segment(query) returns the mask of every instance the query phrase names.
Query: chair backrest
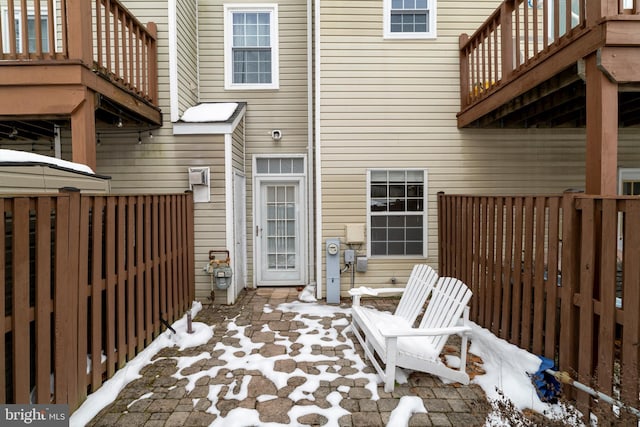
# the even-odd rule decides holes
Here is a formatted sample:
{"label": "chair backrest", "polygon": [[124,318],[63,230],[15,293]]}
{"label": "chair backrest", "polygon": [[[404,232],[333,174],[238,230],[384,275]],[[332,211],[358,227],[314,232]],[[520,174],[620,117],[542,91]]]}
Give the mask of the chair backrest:
{"label": "chair backrest", "polygon": [[[461,280],[450,277],[440,277],[433,288],[430,299],[419,327],[428,329],[439,328],[448,328],[456,325],[469,301],[472,295],[471,291]],[[431,346],[439,353],[440,353],[446,343],[448,335],[427,337]]]}
{"label": "chair backrest", "polygon": [[394,314],[406,320],[409,324],[413,324],[420,313],[438,279],[438,276],[434,269],[425,264],[417,264],[414,267],[406,285],[405,290],[399,302]]}

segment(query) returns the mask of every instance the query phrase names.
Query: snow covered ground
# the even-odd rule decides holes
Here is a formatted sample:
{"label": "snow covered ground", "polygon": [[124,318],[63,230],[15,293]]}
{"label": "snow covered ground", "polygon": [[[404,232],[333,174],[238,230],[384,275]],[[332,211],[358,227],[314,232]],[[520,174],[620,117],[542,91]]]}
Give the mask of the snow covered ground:
{"label": "snow covered ground", "polygon": [[[274,365],[280,361],[293,358],[297,362],[312,362],[328,358],[312,351],[312,346],[348,346],[344,353],[355,368],[348,378],[366,380],[373,400],[379,399],[377,375],[363,372],[366,364],[359,356],[350,340],[339,334],[335,326],[344,334],[347,330],[349,309],[312,302],[295,301],[274,307],[264,306],[265,313],[276,310],[295,313],[294,321],[300,322],[299,335],[295,341],[296,351],[291,351],[293,343],[290,338],[264,326],[262,332],[275,332],[277,344],[287,346],[287,351],[280,355],[265,357],[257,350],[260,345],[253,342],[243,332],[248,327],[236,324],[235,319],[229,319],[228,332],[240,340],[240,348],[217,342],[210,349],[195,356],[175,357],[178,369],[174,377],[187,380],[186,391],[193,390],[198,379],[205,377],[216,377],[223,368],[230,371],[240,368],[258,370],[279,388],[286,386],[290,376],[303,377],[307,380],[294,389],[289,397],[293,402],[313,399],[312,394],[320,385],[320,381],[330,381],[342,376],[329,366],[321,367],[320,372],[313,374],[297,369],[290,374],[276,370]],[[528,375],[538,370],[539,362],[537,357],[496,337],[488,331],[474,325],[470,352],[480,357],[484,363],[482,368],[486,373],[472,380],[483,388],[489,400],[501,398],[498,389],[520,410],[527,408],[561,417],[563,413],[560,407],[541,402]],[[177,334],[166,331],[87,399],[72,415],[70,421],[70,426],[83,426],[113,401],[128,383],[140,377],[140,369],[163,358],[155,357],[164,347],[177,347],[181,350],[205,344],[211,339],[215,326],[193,321],[194,334],[186,334],[186,316],[172,325]],[[215,404],[224,385],[211,385],[208,398],[212,403],[206,411],[217,416],[211,426],[257,425],[264,426],[288,425],[260,422],[258,410],[238,407],[223,415]],[[293,405],[288,413],[290,421],[311,413],[323,415],[330,425],[338,425],[338,419],[349,412],[339,405],[344,393],[350,388],[345,386],[325,398],[331,404],[328,408],[315,405]],[[393,411],[388,425],[398,426],[407,425],[412,414],[426,412],[421,398],[405,395]],[[250,376],[234,377],[225,397],[241,400],[246,397]],[[210,359],[212,352],[223,351],[218,358],[226,363],[208,369],[186,370],[192,374],[182,374],[183,370],[203,359]],[[509,425],[495,411],[487,417],[486,426]],[[263,403],[279,396],[264,394],[258,399]],[[194,319],[203,306],[195,302],[192,309]],[[328,329],[322,323],[322,318],[335,318]],[[141,395],[138,400],[149,398],[153,393]]]}

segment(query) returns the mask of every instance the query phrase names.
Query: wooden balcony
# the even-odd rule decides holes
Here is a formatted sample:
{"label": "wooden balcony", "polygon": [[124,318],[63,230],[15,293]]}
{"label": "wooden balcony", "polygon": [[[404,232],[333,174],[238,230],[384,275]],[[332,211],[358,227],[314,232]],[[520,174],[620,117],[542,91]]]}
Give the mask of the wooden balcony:
{"label": "wooden balcony", "polygon": [[503,128],[552,127],[584,127],[586,122],[586,83],[585,78],[586,58],[595,54],[596,65],[608,78],[618,84],[619,127],[639,126],[640,75],[633,71],[640,63],[640,0],[506,0],[471,37],[464,34],[460,36],[461,80],[461,110],[458,116],[458,127]]}
{"label": "wooden balcony", "polygon": [[0,0],[0,119],[0,139],[21,137],[25,139],[52,136],[56,126],[71,126],[73,160],[95,168],[95,135],[97,126],[113,126],[120,122],[125,128],[150,129],[162,125],[161,111],[158,106],[156,27],[154,23],[142,24],[117,0]]}
{"label": "wooden balcony", "polygon": [[586,191],[590,194],[616,194],[617,148],[618,127],[640,126],[640,75],[636,72],[640,65],[640,0],[505,0],[472,36],[460,35],[460,76],[461,109],[458,115],[458,128],[555,128],[559,127],[586,128]]}

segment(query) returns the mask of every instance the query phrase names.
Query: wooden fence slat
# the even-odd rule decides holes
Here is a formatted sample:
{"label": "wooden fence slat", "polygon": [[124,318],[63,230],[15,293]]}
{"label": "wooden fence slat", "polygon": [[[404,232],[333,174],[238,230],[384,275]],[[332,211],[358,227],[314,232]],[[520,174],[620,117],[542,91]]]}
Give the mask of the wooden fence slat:
{"label": "wooden fence slat", "polygon": [[487,240],[488,221],[487,216],[488,204],[486,196],[480,199],[480,253],[479,251],[480,262],[478,263],[480,270],[478,278],[478,285],[479,289],[478,296],[480,300],[479,309],[479,316],[478,318],[482,324],[486,325],[486,320],[488,313],[487,300],[491,299],[489,288],[487,282],[487,266],[488,262],[487,257]]}
{"label": "wooden fence slat", "polygon": [[167,249],[167,237],[166,232],[167,226],[166,203],[166,197],[161,195],[159,204],[160,226],[159,234],[160,252],[160,280],[159,284],[160,294],[160,312],[164,319],[168,321],[172,320],[168,317],[167,302],[167,290],[168,286],[167,269],[168,260]]}
{"label": "wooden fence slat", "polygon": [[102,233],[103,235],[104,207],[105,198],[101,197],[95,197],[93,201],[92,215],[91,219],[92,223],[92,256],[91,309],[91,355],[92,359],[91,376],[91,391],[94,392],[101,386],[103,369],[102,364],[102,352],[103,348],[102,343],[103,336],[102,327],[102,319],[103,315],[102,306],[102,297],[103,283],[102,278],[103,260]]}
{"label": "wooden fence slat", "polygon": [[172,316],[173,322],[177,320],[179,315],[178,310],[179,305],[178,294],[178,270],[177,266],[178,262],[177,237],[177,196],[173,195],[170,196],[171,202],[171,221],[169,221],[171,228],[171,267],[172,271],[171,278],[172,278],[171,291],[172,298],[170,302],[172,309]]}
{"label": "wooden fence slat", "polygon": [[[81,263],[80,240],[78,225],[80,221],[80,192],[74,191],[67,192],[69,199],[69,214],[66,222],[69,228],[68,237],[67,282],[69,297],[69,307],[68,305],[70,327],[68,328],[69,334],[69,357],[67,361],[69,365],[68,386],[68,397],[67,402],[73,411],[81,404],[79,386],[79,378],[86,378],[86,346],[83,350],[84,354],[78,354],[78,338],[84,331],[80,331],[78,319],[80,309],[79,291],[80,287],[79,274],[79,264]],[[86,392],[86,386],[82,394]]]}
{"label": "wooden fence slat", "polygon": [[29,223],[29,198],[15,198],[13,206],[12,272],[13,276],[12,296],[13,295],[11,316],[13,344],[13,368],[14,401],[19,404],[25,404],[29,403],[30,388],[28,383],[21,378],[30,378],[29,358],[23,356],[30,354],[29,311]]}
{"label": "wooden fence slat", "polygon": [[70,209],[70,201],[69,197],[58,196],[56,207],[56,228],[55,243],[56,257],[55,261],[54,298],[55,349],[54,366],[56,376],[54,384],[55,402],[69,402],[69,382],[73,380],[69,374],[74,368],[68,365],[74,361],[72,355],[76,353],[72,349],[75,342],[72,325],[73,321],[72,315],[77,313],[77,307],[73,306],[72,294],[76,291],[69,283],[69,245],[70,225],[69,221]]}
{"label": "wooden fence slat", "polygon": [[498,325],[491,322],[494,315],[494,305],[493,305],[496,289],[494,276],[495,254],[495,225],[496,219],[495,198],[491,197],[488,201],[487,206],[487,221],[488,225],[487,238],[487,253],[486,257],[487,261],[486,272],[486,285],[485,312],[486,320],[490,325],[490,329],[492,332],[497,334]]}
{"label": "wooden fence slat", "polygon": [[178,204],[177,213],[177,244],[179,249],[177,253],[177,268],[178,270],[177,275],[178,279],[177,283],[178,289],[178,302],[177,306],[181,314],[189,308],[187,305],[186,296],[184,292],[187,281],[185,275],[183,259],[185,261],[186,247],[183,237],[184,236],[185,200],[184,196],[176,199]]}
{"label": "wooden fence slat", "polygon": [[127,340],[126,331],[127,319],[126,308],[127,304],[126,295],[126,275],[125,256],[128,251],[127,226],[127,220],[126,216],[127,206],[127,198],[120,195],[117,199],[113,199],[117,204],[116,208],[117,214],[116,222],[117,236],[115,249],[116,269],[115,293],[116,297],[116,315],[113,321],[116,325],[117,337],[117,369],[122,368],[126,362],[127,350]]}
{"label": "wooden fence slat", "polygon": [[195,252],[194,237],[194,209],[193,194],[190,192],[186,195],[187,199],[187,217],[186,221],[187,225],[187,233],[188,249],[187,253],[188,265],[188,281],[187,285],[189,290],[188,297],[189,304],[190,302],[195,300],[195,257],[194,250]]}
{"label": "wooden fence slat", "polygon": [[34,272],[36,276],[35,301],[35,326],[36,364],[35,369],[36,379],[35,383],[36,391],[36,403],[43,404],[49,404],[51,400],[50,391],[51,360],[53,349],[51,345],[51,314],[52,310],[51,297],[51,226],[51,198],[43,197],[36,200],[36,208],[35,263],[37,267]]}
{"label": "wooden fence slat", "polygon": [[106,342],[104,350],[106,357],[106,368],[107,378],[109,378],[115,373],[117,358],[119,353],[117,346],[116,335],[117,319],[120,314],[116,312],[116,289],[118,277],[116,272],[117,260],[117,241],[119,241],[119,228],[116,222],[116,198],[108,197],[106,202],[105,229],[105,266],[106,272],[105,276],[106,304],[105,323],[104,327],[106,330]]}
{"label": "wooden fence slat", "polygon": [[89,295],[90,290],[89,285],[91,279],[89,276],[89,264],[90,260],[88,259],[90,238],[89,229],[91,201],[90,197],[80,197],[80,214],[78,232],[79,239],[78,252],[79,256],[78,265],[78,312],[77,316],[78,328],[77,344],[78,364],[77,368],[78,370],[78,403],[83,402],[87,396],[87,368],[87,358],[91,351],[88,342],[89,327],[88,320]]}
{"label": "wooden fence slat", "polygon": [[496,197],[495,220],[496,227],[495,232],[495,258],[492,263],[495,264],[493,300],[493,306],[492,310],[493,316],[492,322],[494,329],[494,334],[499,337],[501,330],[501,313],[502,307],[501,302],[504,286],[502,270],[503,249],[503,242],[504,236],[503,232],[504,222],[504,198]]}
{"label": "wooden fence slat", "polygon": [[[469,284],[474,295],[479,295],[479,290],[478,286],[479,280],[479,261],[478,257],[480,246],[480,238],[479,213],[480,207],[475,197],[472,202],[473,210],[470,216],[471,216],[473,235],[473,258],[471,264],[471,281]],[[479,298],[471,298],[471,309],[470,311],[473,318],[478,318],[479,308]]]}
{"label": "wooden fence slat", "polygon": [[515,344],[519,344],[521,335],[522,286],[522,257],[523,235],[523,198],[517,197],[515,201],[515,211],[514,209],[515,221],[514,236],[515,242],[513,254],[512,308],[511,315],[511,342]]}
{"label": "wooden fence slat", "polygon": [[144,235],[145,228],[144,219],[144,196],[137,196],[135,200],[136,212],[135,231],[136,229],[135,244],[136,253],[135,256],[136,277],[135,281],[136,297],[136,335],[137,339],[136,348],[136,352],[140,352],[144,349],[145,331],[145,294],[144,296],[145,284]]}
{"label": "wooden fence slat", "polygon": [[622,363],[621,378],[622,399],[625,403],[632,404],[636,403],[640,390],[639,378],[640,364],[638,348],[640,341],[640,291],[640,264],[636,256],[640,251],[640,234],[637,229],[640,222],[640,200],[635,200],[626,202],[627,207],[624,217],[623,269],[624,273],[623,278],[622,307],[624,314],[624,323],[622,333],[622,350],[621,359]]}
{"label": "wooden fence slat", "polygon": [[144,223],[144,238],[145,274],[145,317],[145,339],[146,345],[150,344],[154,335],[154,325],[155,313],[152,295],[152,272],[156,271],[154,264],[154,257],[152,247],[152,236],[153,232],[152,227],[152,206],[153,198],[149,196],[145,196]]}
{"label": "wooden fence slat", "polygon": [[134,264],[135,254],[135,197],[131,196],[124,199],[126,202],[126,237],[125,241],[126,263],[126,270],[127,274],[126,279],[126,316],[127,336],[126,340],[127,344],[127,352],[126,356],[130,361],[135,355],[136,340],[135,331],[135,315],[136,311],[135,294],[135,277],[136,269]]}
{"label": "wooden fence slat", "polygon": [[533,248],[534,226],[534,201],[532,196],[527,196],[524,201],[525,207],[525,213],[524,250],[522,258],[523,262],[522,285],[522,302],[521,321],[522,323],[520,341],[520,346],[527,350],[531,350],[532,346],[532,301],[533,261],[534,255]]}
{"label": "wooden fence slat", "polygon": [[[595,262],[596,258],[595,249],[596,228],[595,203],[593,199],[580,199],[578,206],[582,211],[582,238],[580,252],[581,265],[580,270],[579,309],[579,342],[583,350],[578,354],[578,381],[586,384],[590,384],[593,367],[594,356],[592,352],[594,339],[594,312],[593,295],[595,275]],[[585,414],[588,410],[589,404],[589,397],[586,393],[578,392],[578,409]]]}
{"label": "wooden fence slat", "polygon": [[534,296],[533,301],[533,308],[532,349],[534,354],[538,355],[542,354],[543,334],[539,332],[544,330],[544,315],[546,302],[544,298],[545,272],[546,263],[545,254],[545,236],[547,235],[546,220],[546,197],[537,197],[535,201],[535,235],[534,262],[533,291]]}
{"label": "wooden fence slat", "polygon": [[611,395],[613,390],[610,379],[613,378],[614,356],[615,312],[616,280],[617,224],[618,217],[615,199],[603,199],[602,204],[601,249],[600,255],[601,259],[599,293],[601,308],[599,325],[597,377],[599,388],[606,394]]}
{"label": "wooden fence slat", "polygon": [[505,205],[505,229],[504,260],[503,264],[504,278],[504,286],[502,298],[502,320],[500,337],[504,339],[508,339],[510,335],[511,308],[512,304],[511,296],[512,286],[511,282],[513,243],[514,230],[513,225],[513,197],[507,197]]}
{"label": "wooden fence slat", "polygon": [[558,300],[558,270],[559,240],[559,197],[551,197],[549,201],[549,216],[548,237],[549,245],[547,266],[547,281],[545,289],[546,294],[545,315],[544,357],[554,360],[558,334],[557,322]]}
{"label": "wooden fence slat", "polygon": [[153,196],[152,207],[152,238],[153,280],[153,314],[154,335],[157,336],[160,330],[160,323],[159,319],[163,309],[162,304],[162,300],[160,296],[163,283],[164,276],[161,272],[162,268],[161,247],[161,243],[163,236],[161,219],[161,201],[160,196]]}

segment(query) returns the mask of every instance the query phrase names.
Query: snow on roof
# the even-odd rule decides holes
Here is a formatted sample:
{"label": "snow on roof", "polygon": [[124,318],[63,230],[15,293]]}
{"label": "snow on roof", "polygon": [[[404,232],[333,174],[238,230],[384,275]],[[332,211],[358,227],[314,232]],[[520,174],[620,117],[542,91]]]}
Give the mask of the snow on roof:
{"label": "snow on roof", "polygon": [[52,165],[76,171],[90,174],[94,174],[94,171],[89,167],[85,165],[51,157],[38,154],[20,151],[5,149],[0,149],[0,163],[35,163]]}
{"label": "snow on roof", "polygon": [[238,103],[205,103],[192,107],[191,107],[185,111],[181,119],[183,122],[223,122],[228,120],[235,111],[238,106]]}

